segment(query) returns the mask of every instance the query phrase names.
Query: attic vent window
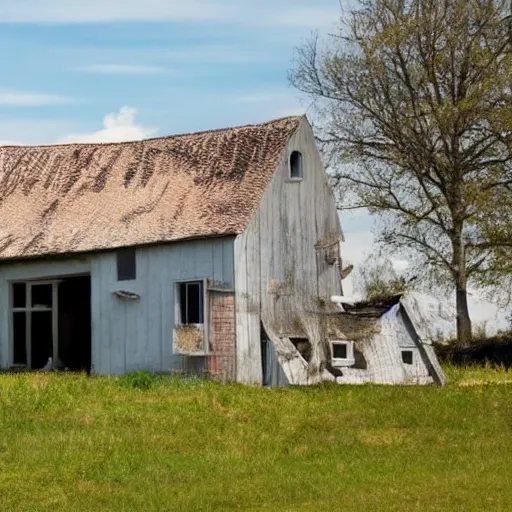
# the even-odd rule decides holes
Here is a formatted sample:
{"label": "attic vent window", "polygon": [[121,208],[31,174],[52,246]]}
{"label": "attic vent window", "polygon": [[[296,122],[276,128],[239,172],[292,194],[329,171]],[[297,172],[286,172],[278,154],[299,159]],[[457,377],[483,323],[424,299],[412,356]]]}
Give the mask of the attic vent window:
{"label": "attic vent window", "polygon": [[290,157],[290,178],[296,180],[301,180],[303,177],[303,157],[301,153],[297,151],[293,151]]}
{"label": "attic vent window", "polygon": [[407,365],[412,365],[413,363],[413,351],[411,350],[402,350],[401,354],[402,356],[402,362]]}
{"label": "attic vent window", "polygon": [[134,248],[128,248],[126,249],[122,249],[117,251],[117,276],[119,281],[136,280],[136,252]]}

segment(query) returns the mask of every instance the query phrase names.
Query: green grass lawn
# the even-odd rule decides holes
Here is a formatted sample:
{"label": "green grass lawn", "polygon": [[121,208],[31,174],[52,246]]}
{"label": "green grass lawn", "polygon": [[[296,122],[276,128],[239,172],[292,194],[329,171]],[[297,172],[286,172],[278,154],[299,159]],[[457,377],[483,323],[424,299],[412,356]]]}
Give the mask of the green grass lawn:
{"label": "green grass lawn", "polygon": [[162,378],[147,381],[142,377],[111,379],[66,375],[0,375],[0,511],[190,510],[339,511],[512,511],[512,372],[491,369],[449,369],[450,385],[444,388],[430,387],[330,386],[271,390],[199,381]]}

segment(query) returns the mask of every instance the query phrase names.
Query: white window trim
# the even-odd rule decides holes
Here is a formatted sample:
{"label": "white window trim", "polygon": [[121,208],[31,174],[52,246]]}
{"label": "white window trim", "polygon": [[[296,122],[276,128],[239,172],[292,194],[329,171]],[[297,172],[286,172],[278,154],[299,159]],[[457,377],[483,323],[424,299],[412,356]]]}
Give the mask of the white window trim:
{"label": "white window trim", "polygon": [[[330,349],[331,353],[331,363],[333,367],[344,367],[351,366],[355,364],[354,348],[354,342],[349,340],[329,340]],[[347,346],[347,358],[334,358],[334,345],[338,345],[342,344]]]}
{"label": "white window trim", "polygon": [[[194,356],[205,356],[209,354],[209,325],[208,318],[209,320],[208,295],[208,279],[204,278],[191,278],[189,279],[177,280],[173,282],[174,290],[174,314],[173,341],[173,353],[181,355]],[[179,285],[185,283],[195,283],[198,282],[203,282],[203,324],[182,324],[180,320],[181,318],[181,309]],[[199,352],[194,352],[188,353],[179,351],[174,349],[174,344],[176,329],[185,325],[195,327],[203,331],[204,344],[203,351]]]}
{"label": "white window trim", "polygon": [[[38,281],[14,280],[9,282],[10,303],[9,308],[10,338],[10,352],[9,357],[10,365],[14,365],[14,313],[25,313],[25,320],[26,368],[32,369],[32,313],[37,312],[48,312],[52,314],[52,342],[53,346],[52,355],[54,361],[58,361],[58,313],[59,309],[58,304],[58,287],[61,280],[44,280]],[[36,307],[32,306],[32,286],[52,285],[52,307]],[[26,303],[24,307],[14,307],[14,301],[13,290],[15,284],[25,284],[26,288],[25,297]]]}

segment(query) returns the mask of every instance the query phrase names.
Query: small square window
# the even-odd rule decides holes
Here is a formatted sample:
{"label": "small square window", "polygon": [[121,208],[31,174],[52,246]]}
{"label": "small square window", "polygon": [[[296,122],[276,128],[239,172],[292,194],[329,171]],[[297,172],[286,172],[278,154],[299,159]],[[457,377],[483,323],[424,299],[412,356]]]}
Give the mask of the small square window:
{"label": "small square window", "polygon": [[126,249],[122,249],[117,251],[117,271],[118,281],[135,280],[136,278],[136,250],[133,248],[128,248]]}
{"label": "small square window", "polygon": [[354,345],[353,341],[330,341],[331,350],[332,366],[352,366],[355,362],[354,349]]}
{"label": "small square window", "polygon": [[402,357],[402,361],[404,364],[411,365],[413,364],[413,351],[409,350],[402,350],[401,353]]}
{"label": "small square window", "polygon": [[338,359],[346,359],[347,357],[347,344],[335,343],[337,344],[333,344],[333,358]]}

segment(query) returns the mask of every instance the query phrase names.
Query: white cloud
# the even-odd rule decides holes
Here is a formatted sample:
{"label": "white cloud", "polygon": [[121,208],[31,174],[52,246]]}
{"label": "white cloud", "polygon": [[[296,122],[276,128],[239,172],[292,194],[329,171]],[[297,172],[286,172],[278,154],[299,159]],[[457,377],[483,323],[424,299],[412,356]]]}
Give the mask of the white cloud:
{"label": "white cloud", "polygon": [[329,25],[339,19],[339,4],[332,0],[317,0],[314,8],[308,0],[281,0],[277,3],[273,0],[261,0],[257,3],[252,0],[186,0],[96,0],[80,1],[58,0],[3,0],[0,4],[0,20],[4,23],[89,23],[127,21],[166,22],[173,21],[215,21],[247,25],[299,27],[319,27]]}
{"label": "white cloud", "polygon": [[145,139],[154,135],[156,130],[137,124],[136,119],[137,109],[125,106],[120,109],[119,113],[111,113],[105,116],[103,129],[92,133],[71,134],[60,139],[57,143],[97,143],[120,142]]}
{"label": "white cloud", "polygon": [[72,68],[76,71],[95,74],[116,75],[157,75],[170,73],[171,71],[163,67],[156,66],[138,65],[114,64],[92,64],[94,65],[89,65]]}
{"label": "white cloud", "polygon": [[17,91],[4,91],[0,90],[0,106],[11,107],[29,107],[52,106],[69,104],[77,102],[72,98],[50,94],[46,94]]}

